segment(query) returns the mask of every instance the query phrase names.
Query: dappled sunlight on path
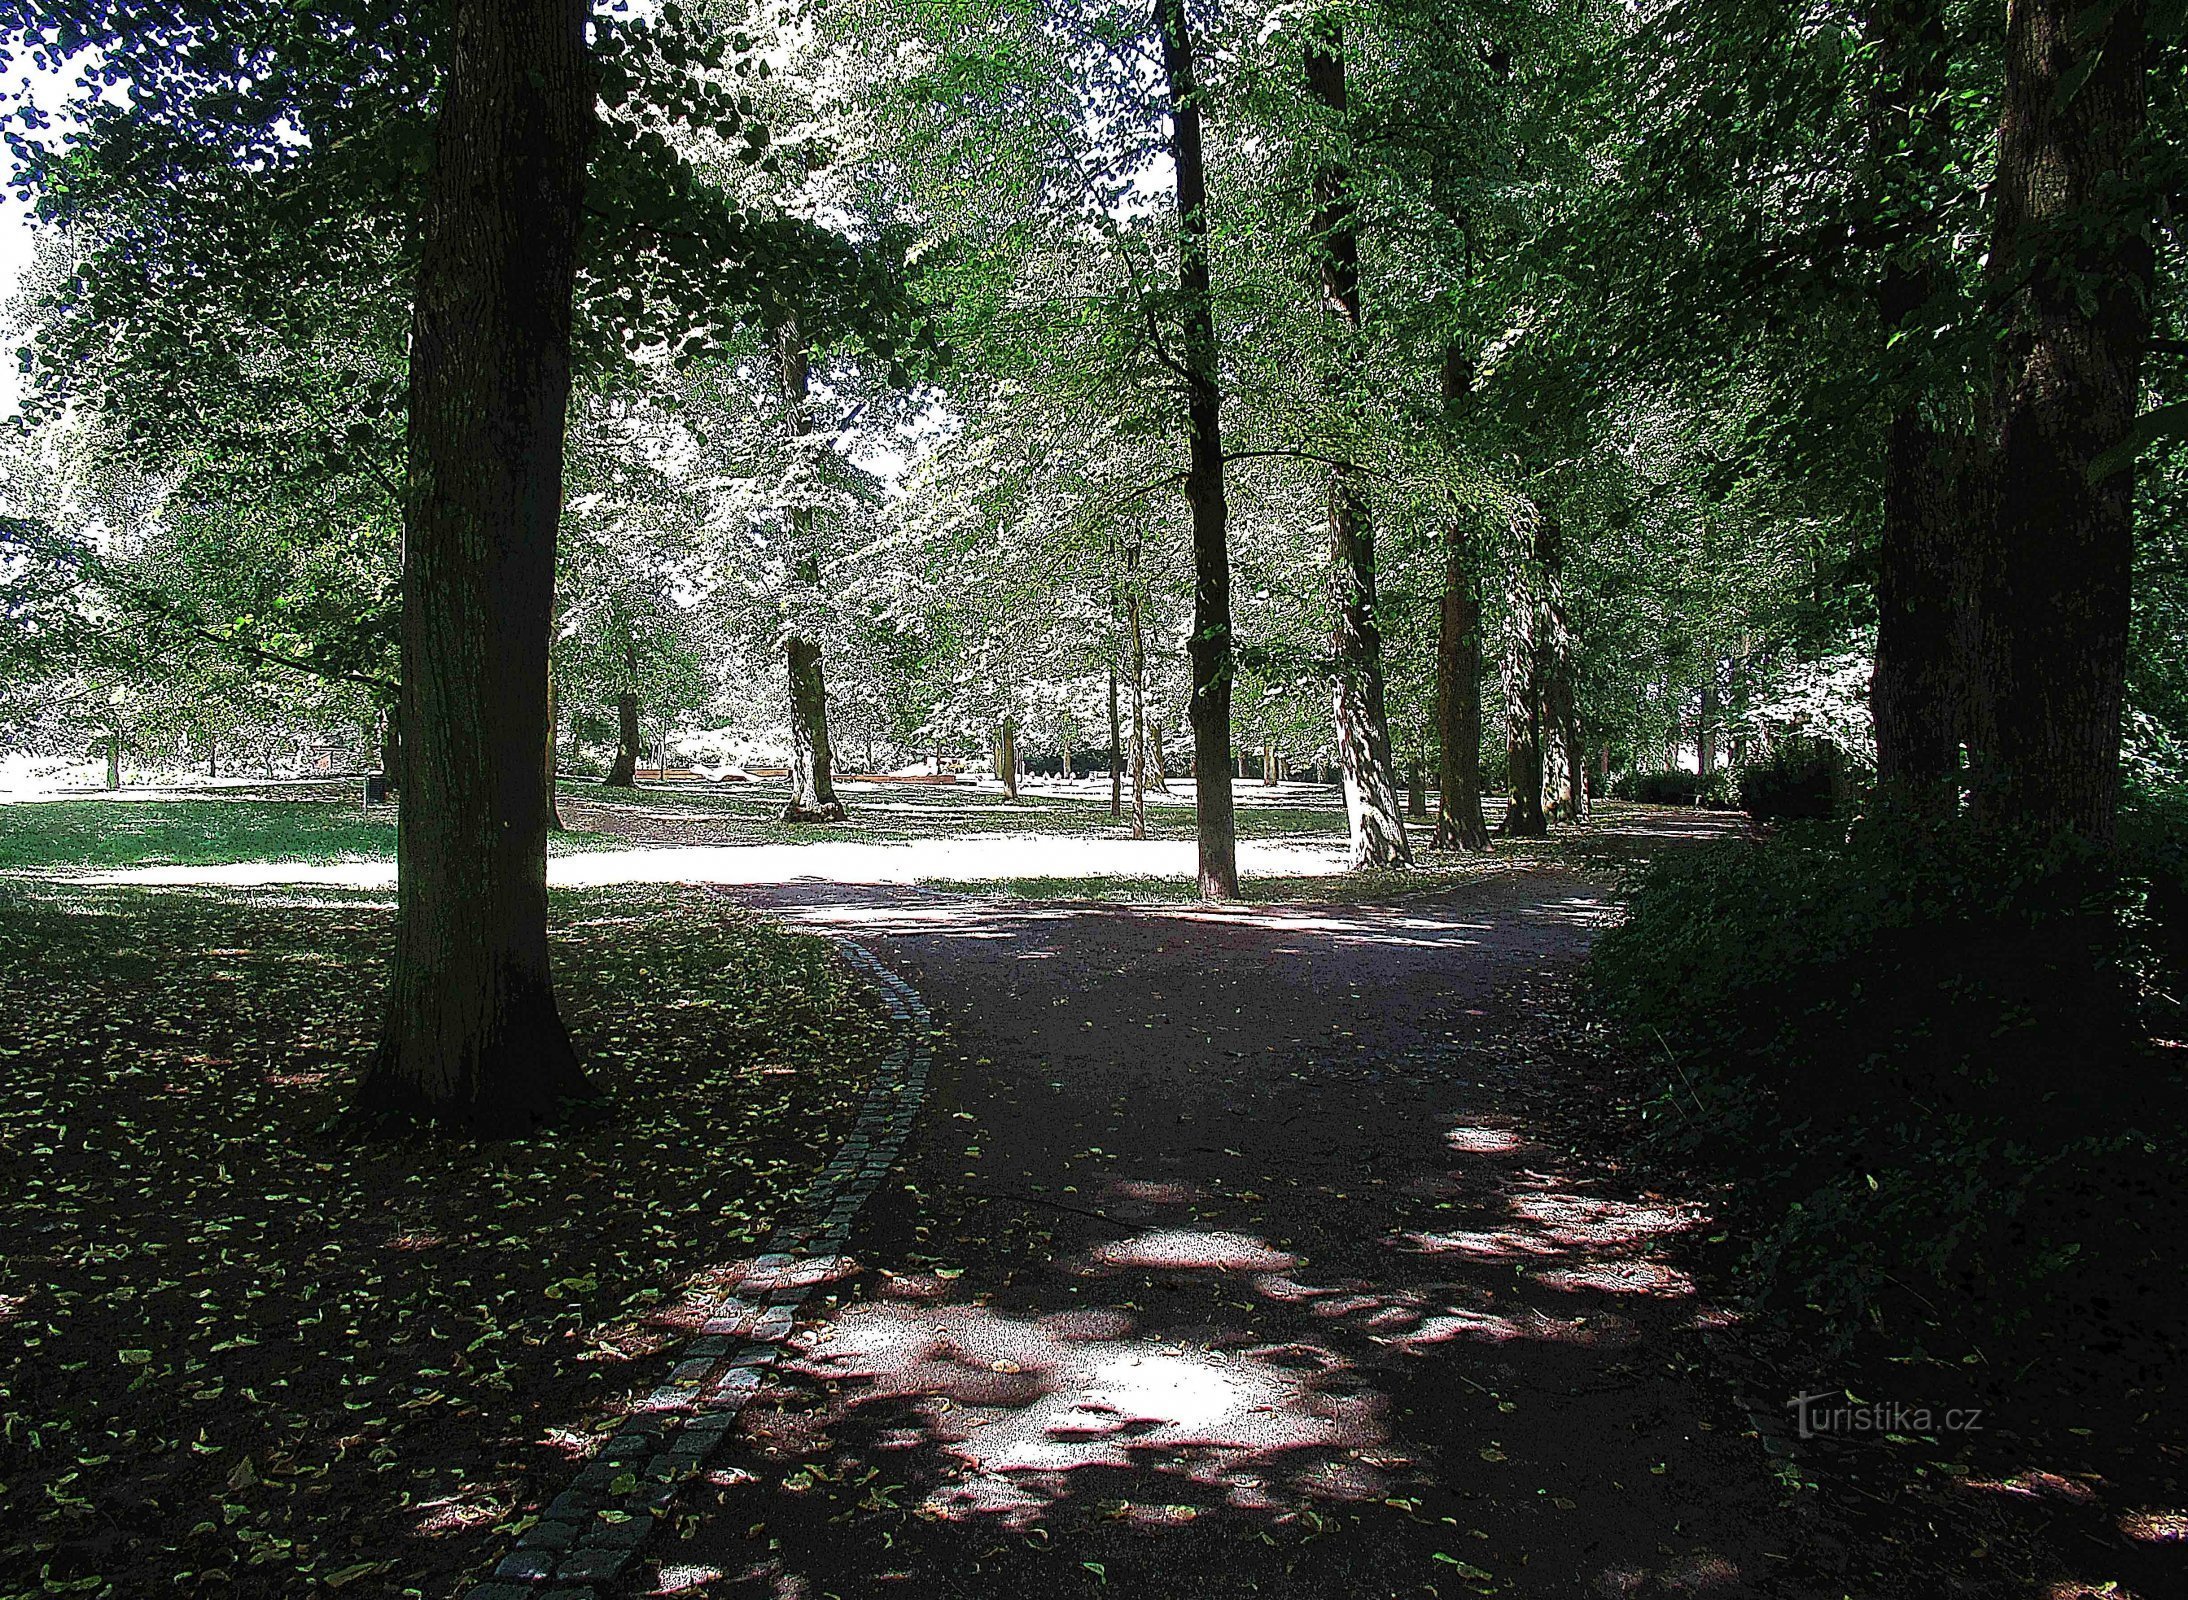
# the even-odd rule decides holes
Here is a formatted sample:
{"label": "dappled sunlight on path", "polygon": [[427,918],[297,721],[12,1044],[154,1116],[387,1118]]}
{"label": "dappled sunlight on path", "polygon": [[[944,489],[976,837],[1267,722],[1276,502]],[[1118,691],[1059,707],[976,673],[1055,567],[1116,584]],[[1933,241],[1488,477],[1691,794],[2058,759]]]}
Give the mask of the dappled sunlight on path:
{"label": "dappled sunlight on path", "polygon": [[1704,1220],[1691,1200],[1645,1192],[1544,1142],[1507,1086],[1525,1071],[1536,985],[1555,982],[1606,910],[1568,878],[1533,873],[1399,906],[1249,908],[1036,906],[900,891],[789,887],[763,896],[777,915],[868,941],[921,988],[963,1055],[932,1106],[902,1189],[878,1199],[854,1251],[867,1268],[792,1336],[794,1351],[745,1412],[739,1467],[711,1489],[687,1555],[737,1593],[879,1593],[895,1582],[970,1597],[1092,1593],[1344,1596],[1510,1592],[1529,1596],[1749,1594],[1787,1546],[1773,1476],[1741,1413],[1691,1378],[1693,1340],[1728,1317],[1703,1303],[1673,1252]]}

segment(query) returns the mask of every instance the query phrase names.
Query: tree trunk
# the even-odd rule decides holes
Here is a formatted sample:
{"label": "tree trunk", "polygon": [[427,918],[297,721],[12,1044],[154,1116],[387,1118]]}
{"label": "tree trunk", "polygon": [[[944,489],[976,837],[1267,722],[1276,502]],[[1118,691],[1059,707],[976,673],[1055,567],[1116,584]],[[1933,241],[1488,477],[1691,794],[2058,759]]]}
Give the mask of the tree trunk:
{"label": "tree trunk", "polygon": [[635,788],[638,765],[642,757],[642,736],[639,699],[635,692],[626,690],[618,696],[618,746],[604,785],[625,788]]}
{"label": "tree trunk", "polygon": [[1568,820],[1577,825],[1587,822],[1590,812],[1590,799],[1588,791],[1588,771],[1589,757],[1582,720],[1578,712],[1576,695],[1567,694],[1569,716],[1561,732],[1565,755],[1565,770],[1570,784]]}
{"label": "tree trunk", "polygon": [[1198,885],[1203,899],[1233,899],[1238,893],[1234,800],[1230,777],[1231,701],[1234,673],[1226,499],[1220,423],[1221,401],[1209,255],[1209,220],[1202,138],[1201,98],[1184,0],[1155,0],[1171,115],[1171,140],[1180,230],[1181,342],[1186,370],[1189,455],[1186,492],[1192,518],[1195,579],[1194,624],[1189,646],[1193,680],[1190,714],[1194,735]]}
{"label": "tree trunk", "polygon": [[1130,649],[1132,838],[1146,838],[1147,736],[1145,701],[1145,639],[1139,573],[1141,546],[1136,533],[1126,542],[1124,588]]}
{"label": "tree trunk", "polygon": [[1425,759],[1417,753],[1410,761],[1407,773],[1407,818],[1425,820],[1427,816],[1425,768]]}
{"label": "tree trunk", "polygon": [[1547,834],[1548,822],[1543,803],[1546,764],[1544,691],[1549,651],[1544,636],[1548,630],[1548,608],[1544,603],[1538,536],[1516,529],[1509,574],[1509,617],[1504,668],[1508,786],[1507,810],[1499,831],[1509,836],[1540,837]]}
{"label": "tree trunk", "polygon": [[121,738],[118,733],[109,732],[105,739],[105,787],[109,790],[117,790],[122,786],[121,763]]}
{"label": "tree trunk", "polygon": [[1698,775],[1705,780],[1716,771],[1717,738],[1719,709],[1716,660],[1713,656],[1705,659],[1697,731]]}
{"label": "tree trunk", "polygon": [[[1344,781],[1351,840],[1350,863],[1352,869],[1410,867],[1412,856],[1401,811],[1387,720],[1376,597],[1375,542],[1371,512],[1355,467],[1334,467],[1329,487],[1328,526],[1333,592],[1334,726]],[[1361,284],[1357,212],[1347,160],[1332,157],[1319,163],[1314,176],[1314,230],[1324,309],[1341,330],[1345,362],[1350,363],[1361,326]],[[1309,43],[1304,54],[1308,96],[1329,119],[1331,139],[1345,137],[1347,98],[1342,36],[1334,31],[1327,46]],[[1348,399],[1349,377],[1332,374],[1333,398]]]}
{"label": "tree trunk", "polygon": [[785,642],[786,667],[790,686],[792,738],[789,771],[790,796],[782,817],[787,822],[842,822],[847,811],[835,796],[832,781],[833,755],[829,736],[821,648],[817,642],[794,635]]}
{"label": "tree trunk", "polygon": [[[811,506],[801,503],[791,508],[792,550],[791,573],[792,593],[786,597],[787,628],[784,647],[792,737],[788,779],[790,791],[782,819],[788,823],[842,823],[848,814],[834,791],[832,746],[829,732],[825,676],[820,641],[801,629],[802,614],[814,607],[819,586],[818,554],[815,549]],[[812,431],[809,403],[809,355],[796,319],[788,317],[776,329],[780,382],[794,448],[804,449]]]}
{"label": "tree trunk", "polygon": [[357,1091],[360,1111],[432,1118],[484,1137],[526,1132],[589,1091],[555,1004],[547,946],[545,736],[547,661],[570,369],[571,297],[597,89],[586,47],[586,0],[455,0],[449,22],[446,82],[425,209],[411,335],[401,688],[407,794],[399,823],[396,949],[382,1039]]}
{"label": "tree trunk", "polygon": [[2128,448],[2150,331],[2152,205],[2137,158],[2148,112],[2145,0],[2092,8],[2080,0],[2013,0],[2009,10],[1991,267],[2009,315],[1999,368],[1996,497],[1979,579],[1989,727],[1972,776],[1976,814],[1989,822],[2110,840],[2116,822],[2133,549],[2134,450]]}
{"label": "tree trunk", "polygon": [[1542,800],[1545,767],[1542,706],[1534,673],[1532,651],[1523,654],[1508,650],[1506,672],[1506,744],[1509,794],[1500,832],[1511,837],[1543,837],[1549,830]]}
{"label": "tree trunk", "polygon": [[1482,609],[1475,559],[1463,526],[1455,519],[1445,525],[1443,544],[1444,566],[1440,604],[1436,691],[1439,801],[1433,844],[1438,849],[1478,852],[1489,849],[1490,835],[1482,810],[1481,747]]}
{"label": "tree trunk", "polygon": [[1166,760],[1163,747],[1161,720],[1150,718],[1148,731],[1149,751],[1148,786],[1151,793],[1168,795]]}
{"label": "tree trunk", "polygon": [[1871,0],[1866,23],[1877,53],[1878,89],[1868,109],[1877,198],[1918,205],[1913,217],[1896,219],[1874,296],[1883,342],[1879,365],[1896,396],[1885,444],[1877,588],[1878,636],[1871,696],[1880,784],[1928,815],[1949,814],[1957,804],[1961,648],[1956,579],[1968,533],[1958,476],[1967,442],[1950,440],[1933,419],[1950,402],[1926,366],[1933,358],[1921,315],[1954,276],[1930,201],[1948,178],[1953,132],[1946,70],[1949,46],[1941,0]]}
{"label": "tree trunk", "polygon": [[1118,673],[1113,663],[1109,673],[1108,711],[1111,736],[1109,754],[1110,788],[1110,813],[1113,820],[1121,820],[1123,814],[1122,799],[1122,737],[1120,715]]}
{"label": "tree trunk", "polygon": [[1007,716],[1002,720],[997,736],[996,765],[1006,800],[1015,801],[1019,798],[1018,773],[1014,718]]}
{"label": "tree trunk", "polygon": [[219,777],[217,735],[208,730],[206,737],[206,754],[207,776],[209,781],[215,780]]}

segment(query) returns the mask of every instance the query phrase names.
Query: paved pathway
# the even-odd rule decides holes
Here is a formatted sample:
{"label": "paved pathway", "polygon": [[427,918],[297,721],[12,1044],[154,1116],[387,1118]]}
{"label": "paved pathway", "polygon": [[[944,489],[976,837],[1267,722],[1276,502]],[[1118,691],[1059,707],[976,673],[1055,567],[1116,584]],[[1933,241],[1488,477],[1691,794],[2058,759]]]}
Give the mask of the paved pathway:
{"label": "paved pathway", "polygon": [[1692,1371],[1700,1331],[1718,1318],[1666,1254],[1696,1213],[1542,1143],[1522,1110],[1540,1004],[1574,965],[1605,912],[1589,884],[1557,873],[1521,873],[1403,908],[1273,911],[990,905],[903,889],[794,885],[735,892],[797,923],[857,939],[919,988],[946,1032],[929,1104],[896,1184],[877,1193],[846,1246],[855,1270],[807,1305],[789,1357],[762,1384],[671,1537],[657,1540],[630,1591],[765,1597],[1275,1596],[1805,1594],[1778,1483],[1736,1404]]}

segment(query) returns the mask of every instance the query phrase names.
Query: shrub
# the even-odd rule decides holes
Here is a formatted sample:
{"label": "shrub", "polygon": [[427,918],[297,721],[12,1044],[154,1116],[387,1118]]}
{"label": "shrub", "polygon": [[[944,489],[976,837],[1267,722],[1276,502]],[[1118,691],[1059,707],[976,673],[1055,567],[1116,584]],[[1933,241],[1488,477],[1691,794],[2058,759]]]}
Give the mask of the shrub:
{"label": "shrub", "polygon": [[1762,1299],[1817,1307],[1842,1328],[1879,1309],[1889,1285],[1929,1284],[1974,1305],[2002,1281],[2032,1288],[2072,1267],[2086,1289],[2117,1229],[2120,1193],[2176,1159],[2162,1136],[2181,1114],[2179,1074],[2151,1039],[2176,1027],[2178,927],[2167,928],[2168,904],[2188,904],[2177,871],[2139,847],[2106,856],[2074,842],[1985,837],[1970,828],[1875,815],[1844,826],[1795,822],[1770,840],[1729,842],[1659,860],[1628,892],[1628,918],[1599,941],[1586,978],[1590,998],[1655,1083],[1642,1142],[1716,1171],[1755,1244],[1747,1264]]}
{"label": "shrub", "polygon": [[1759,821],[1818,820],[1829,817],[1837,810],[1847,786],[1844,759],[1834,746],[1823,740],[1796,738],[1777,741],[1762,758],[1742,765],[1732,780],[1740,808]]}
{"label": "shrub", "polygon": [[1705,781],[1695,772],[1676,770],[1621,773],[1610,786],[1614,798],[1644,803],[1725,808],[1731,803],[1730,777],[1722,771],[1712,772]]}

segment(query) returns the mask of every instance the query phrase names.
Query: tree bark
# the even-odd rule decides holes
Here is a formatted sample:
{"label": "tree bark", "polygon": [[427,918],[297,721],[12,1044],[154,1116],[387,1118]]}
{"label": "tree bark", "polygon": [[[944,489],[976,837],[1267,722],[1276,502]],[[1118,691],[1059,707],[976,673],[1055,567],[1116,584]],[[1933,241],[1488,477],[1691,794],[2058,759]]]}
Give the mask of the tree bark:
{"label": "tree bark", "polygon": [[1015,801],[1019,798],[1018,769],[1014,718],[1007,716],[1001,722],[997,737],[996,754],[996,766],[1006,800]]}
{"label": "tree bark", "polygon": [[1184,0],[1155,0],[1171,117],[1171,139],[1179,222],[1183,363],[1186,373],[1189,462],[1185,488],[1191,514],[1195,580],[1194,619],[1189,649],[1193,677],[1190,716],[1194,733],[1198,886],[1203,899],[1235,899],[1238,892],[1234,798],[1230,775],[1231,701],[1234,675],[1228,527],[1220,421],[1221,400],[1209,252],[1209,224],[1199,85]]}
{"label": "tree bark", "polygon": [[1139,573],[1141,546],[1136,532],[1126,540],[1124,590],[1130,651],[1131,746],[1132,838],[1146,838],[1147,730],[1145,703],[1145,641]]}
{"label": "tree bark", "polygon": [[[1352,869],[1408,867],[1413,861],[1400,804],[1388,725],[1376,604],[1375,538],[1371,513],[1356,467],[1332,468],[1328,504],[1328,530],[1333,591],[1334,726],[1347,803]],[[1334,157],[1319,162],[1314,175],[1314,229],[1324,310],[1343,332],[1348,362],[1362,321],[1358,220],[1348,161]],[[1331,137],[1342,137],[1348,112],[1342,36],[1334,31],[1328,46],[1309,42],[1304,55],[1308,97],[1329,118]],[[1332,389],[1340,399],[1349,388],[1348,379],[1333,374]]]}
{"label": "tree bark", "polygon": [[428,185],[411,334],[401,690],[407,796],[399,818],[396,950],[381,1041],[357,1091],[360,1111],[433,1119],[483,1137],[527,1132],[590,1092],[556,1008],[547,944],[545,737],[547,659],[570,369],[571,298],[597,90],[586,47],[586,0],[456,0],[450,14],[448,72]]}
{"label": "tree bark", "polygon": [[[786,597],[787,626],[784,647],[792,737],[788,779],[790,792],[782,820],[794,823],[846,821],[847,812],[833,790],[833,760],[821,643],[800,627],[802,611],[819,588],[818,552],[813,547],[813,514],[810,506],[801,502],[791,509],[793,593]],[[795,318],[786,320],[775,330],[781,387],[794,449],[803,449],[813,430],[809,406],[809,355]]]}
{"label": "tree bark", "polygon": [[1588,791],[1588,754],[1583,723],[1578,709],[1577,695],[1568,692],[1566,699],[1568,717],[1560,733],[1565,755],[1565,770],[1570,787],[1568,820],[1577,825],[1587,822],[1590,812],[1590,799]]}
{"label": "tree bark", "polygon": [[1705,781],[1716,769],[1717,740],[1719,711],[1717,679],[1717,662],[1713,656],[1705,658],[1697,727],[1697,749],[1698,773]]}
{"label": "tree bark", "polygon": [[618,696],[618,745],[604,786],[635,788],[638,765],[642,757],[642,734],[639,699],[634,691],[626,690]]}
{"label": "tree bark", "polygon": [[1544,802],[1547,739],[1545,697],[1550,658],[1551,607],[1545,598],[1546,576],[1541,569],[1541,525],[1548,518],[1539,516],[1534,530],[1515,539],[1509,571],[1509,612],[1504,671],[1508,784],[1507,810],[1499,830],[1507,836],[1542,837],[1549,831]]}
{"label": "tree bark", "polygon": [[1433,844],[1438,849],[1477,852],[1488,850],[1490,838],[1482,807],[1481,746],[1482,608],[1474,554],[1462,523],[1455,519],[1445,525],[1443,544],[1444,568],[1440,601],[1436,693],[1439,800]]}
{"label": "tree bark", "polygon": [[1886,214],[1891,232],[1874,296],[1884,345],[1879,363],[1896,391],[1885,442],[1877,587],[1878,635],[1871,695],[1880,784],[1926,815],[1948,814],[1957,806],[1959,641],[1955,576],[1966,531],[1957,476],[1966,441],[1950,440],[1934,419],[1945,402],[1925,368],[1932,342],[1923,335],[1922,312],[1953,278],[1934,210],[1947,174],[1953,135],[1946,69],[1949,47],[1940,0],[1870,0],[1866,24],[1877,53],[1878,87],[1869,109],[1877,199],[1912,208],[1912,216]]}
{"label": "tree bark", "polygon": [[787,822],[842,822],[847,811],[834,795],[832,783],[833,753],[829,738],[821,648],[817,642],[794,634],[786,643],[786,665],[791,697],[792,742],[789,768],[790,798],[783,815]]}
{"label": "tree bark", "polygon": [[2139,152],[2148,114],[2145,0],[2092,8],[2080,0],[2014,0],[2009,9],[1991,264],[2009,318],[2000,360],[1995,513],[1979,568],[1988,747],[1976,753],[1971,791],[1977,815],[1987,822],[2110,840],[2116,823],[2133,549],[2134,452],[2126,448],[2138,408],[2153,285],[2152,207]]}
{"label": "tree bark", "polygon": [[122,786],[121,769],[121,738],[118,733],[110,732],[105,737],[105,787],[109,790],[117,790]]}
{"label": "tree bark", "polygon": [[1148,732],[1148,788],[1151,793],[1168,795],[1166,763],[1163,746],[1161,720],[1150,718]]}
{"label": "tree bark", "polygon": [[1121,820],[1123,814],[1122,797],[1122,778],[1123,766],[1118,673],[1113,663],[1109,673],[1108,709],[1111,739],[1109,753],[1110,787],[1110,813],[1113,820]]}

